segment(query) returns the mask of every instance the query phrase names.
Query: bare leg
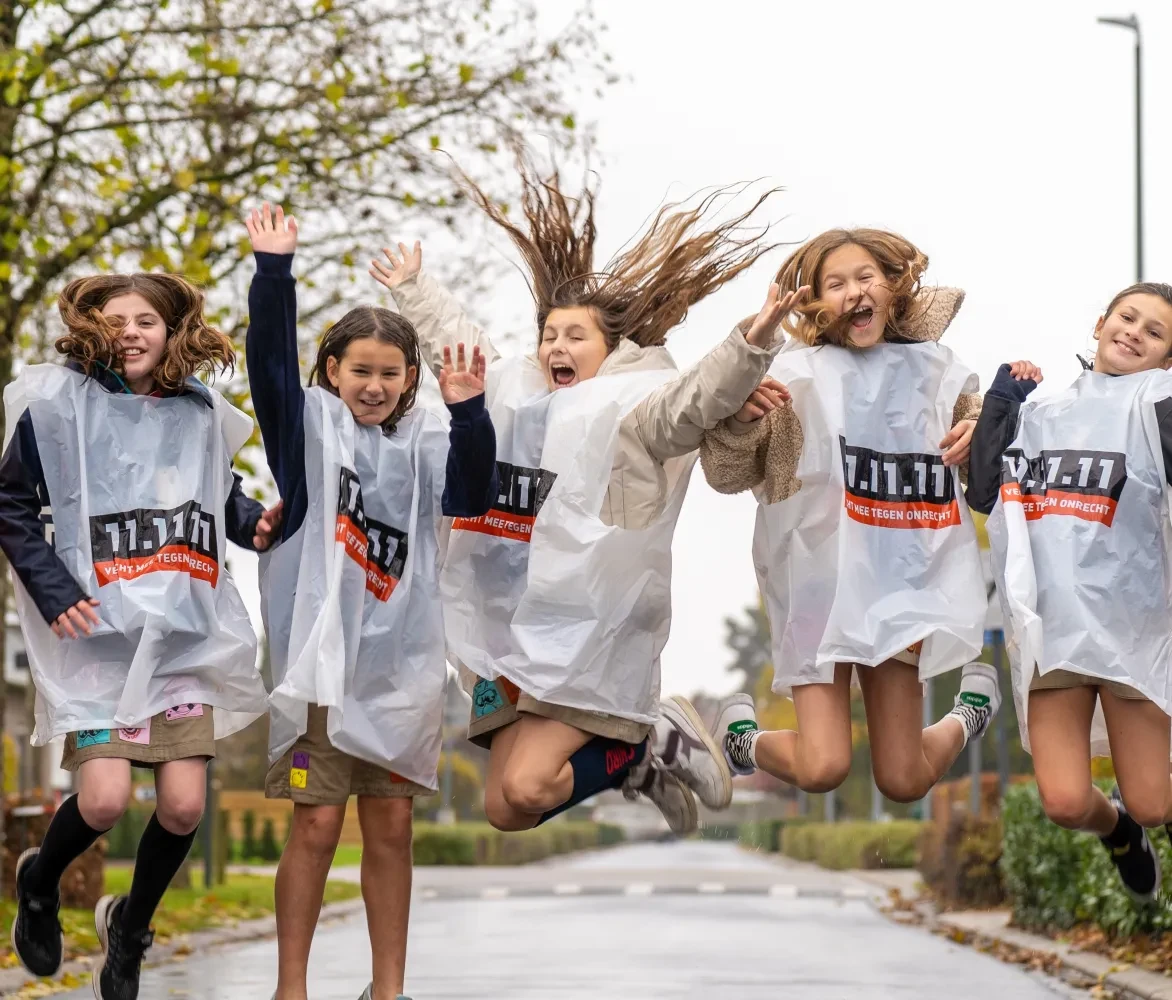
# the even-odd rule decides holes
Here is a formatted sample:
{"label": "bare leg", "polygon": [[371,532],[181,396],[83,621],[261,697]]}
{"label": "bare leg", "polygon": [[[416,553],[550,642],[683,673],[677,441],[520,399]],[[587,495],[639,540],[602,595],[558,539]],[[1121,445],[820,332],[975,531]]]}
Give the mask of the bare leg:
{"label": "bare leg", "polygon": [[413,800],[409,798],[381,798],[359,796],[358,811],[363,841],[361,880],[373,961],[373,1000],[393,1000],[403,992],[412,883],[412,820]]}

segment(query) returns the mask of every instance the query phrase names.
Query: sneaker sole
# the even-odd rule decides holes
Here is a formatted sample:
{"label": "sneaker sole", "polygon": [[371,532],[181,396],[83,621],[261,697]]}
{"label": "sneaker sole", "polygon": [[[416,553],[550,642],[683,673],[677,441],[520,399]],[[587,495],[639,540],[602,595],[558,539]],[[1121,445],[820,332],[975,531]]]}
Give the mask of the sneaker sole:
{"label": "sneaker sole", "polygon": [[991,665],[980,662],[966,664],[963,670],[969,674],[982,676],[992,681],[996,692],[996,698],[991,718],[996,716],[1000,709],[1002,702],[1000,679],[998,671]]}
{"label": "sneaker sole", "polygon": [[100,983],[101,973],[103,969],[108,951],[108,929],[107,925],[109,910],[119,898],[113,895],[105,895],[100,898],[94,910],[96,932],[101,949],[101,954],[95,959],[92,971],[92,986],[95,997],[99,1000],[104,1000],[101,992]]}
{"label": "sneaker sole", "polygon": [[687,826],[681,831],[671,831],[673,835],[683,837],[696,832],[699,827],[699,813],[695,797],[690,788],[676,776],[671,775],[670,779],[676,781],[683,789],[688,809]]}
{"label": "sneaker sole", "polygon": [[717,745],[694,707],[689,700],[681,696],[672,696],[669,700],[685,717],[705,747],[717,763],[721,776],[721,798],[717,804],[704,803],[716,811],[724,809],[730,805],[732,797],[732,774],[724,755],[723,749]]}
{"label": "sneaker sole", "polygon": [[[31,975],[39,977],[43,975],[47,977],[55,976],[60,970],[63,964],[63,959],[53,971],[43,974],[37,973],[26,964],[16,945],[16,921],[14,917],[10,930],[10,939],[12,950],[21,962],[22,967]],[[20,855],[15,866],[14,883],[18,884],[19,875],[22,867],[39,853],[39,848],[28,848]],[[61,937],[62,957],[64,952],[64,935],[62,931]]]}

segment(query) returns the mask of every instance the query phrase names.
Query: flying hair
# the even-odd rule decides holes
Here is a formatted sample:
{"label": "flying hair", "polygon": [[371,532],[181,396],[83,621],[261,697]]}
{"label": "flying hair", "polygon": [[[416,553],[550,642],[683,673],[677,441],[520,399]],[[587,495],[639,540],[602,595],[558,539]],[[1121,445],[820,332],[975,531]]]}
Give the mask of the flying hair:
{"label": "flying hair", "polygon": [[705,227],[711,214],[729,197],[746,189],[744,184],[720,188],[659,208],[642,236],[599,270],[594,267],[596,181],[584,183],[579,194],[567,195],[556,169],[543,178],[524,150],[518,150],[517,163],[523,190],[521,206],[525,227],[510,221],[505,211],[464,174],[458,175],[470,195],[487,216],[507,233],[521,255],[536,308],[535,318],[539,337],[552,310],[583,306],[591,310],[612,351],[623,338],[645,348],[664,344],[669,331],[681,323],[690,308],[748,268],[775,245],[762,242],[770,226],[745,228],[751,217],[779,189],[774,188],[759,196],[751,207],[728,220]]}

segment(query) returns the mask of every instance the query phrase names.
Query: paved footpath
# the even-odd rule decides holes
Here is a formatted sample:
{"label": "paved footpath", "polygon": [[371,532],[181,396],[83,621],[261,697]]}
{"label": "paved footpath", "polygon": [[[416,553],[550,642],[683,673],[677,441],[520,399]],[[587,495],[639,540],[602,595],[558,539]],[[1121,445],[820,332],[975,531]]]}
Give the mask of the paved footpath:
{"label": "paved footpath", "polygon": [[[1088,995],[918,929],[898,926],[876,912],[868,899],[869,890],[854,879],[742,851],[732,844],[635,844],[546,864],[514,869],[420,869],[417,876],[408,965],[408,992],[417,1000],[672,1000],[690,998],[837,1000],[938,1000],[1047,1000]],[[166,997],[196,1000],[269,1000],[275,981],[275,944],[265,940],[150,969],[144,975],[141,1000]],[[369,976],[369,946],[362,916],[321,927],[311,961],[310,1000],[357,1000]],[[65,996],[93,999],[88,987]]]}

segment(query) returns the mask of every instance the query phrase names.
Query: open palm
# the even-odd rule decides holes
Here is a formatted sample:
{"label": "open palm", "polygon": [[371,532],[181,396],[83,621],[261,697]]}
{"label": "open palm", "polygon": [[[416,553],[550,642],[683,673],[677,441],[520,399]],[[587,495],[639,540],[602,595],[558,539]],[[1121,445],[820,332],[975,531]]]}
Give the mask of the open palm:
{"label": "open palm", "polygon": [[451,347],[444,347],[443,364],[439,377],[440,387],[444,402],[450,405],[463,402],[483,394],[485,386],[486,359],[481,353],[479,347],[473,347],[471,363],[466,363],[464,343],[460,343],[457,347],[456,361],[453,366]]}

